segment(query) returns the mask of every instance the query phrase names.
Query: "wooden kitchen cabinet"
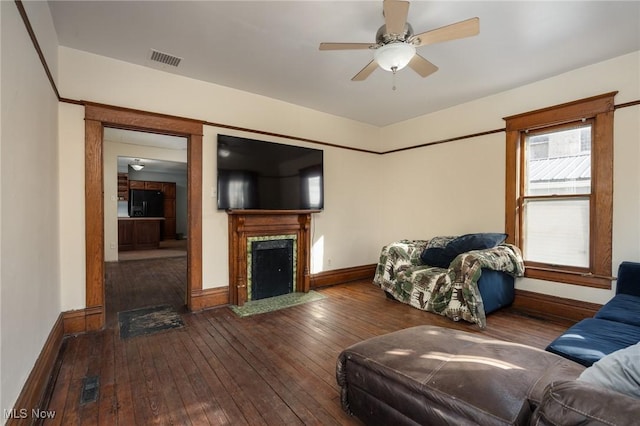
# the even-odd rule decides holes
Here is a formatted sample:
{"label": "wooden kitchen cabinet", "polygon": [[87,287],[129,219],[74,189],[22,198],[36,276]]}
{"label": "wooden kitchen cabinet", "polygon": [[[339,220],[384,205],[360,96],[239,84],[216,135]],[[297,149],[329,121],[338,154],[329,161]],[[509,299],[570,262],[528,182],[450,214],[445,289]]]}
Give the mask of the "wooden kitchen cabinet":
{"label": "wooden kitchen cabinet", "polygon": [[132,189],[145,189],[145,181],[129,180],[129,188]]}
{"label": "wooden kitchen cabinet", "polygon": [[174,239],[176,238],[176,182],[170,182],[144,181],[134,180],[129,180],[128,183],[130,189],[143,189],[160,191],[163,193],[164,205],[164,216],[165,220],[162,225],[161,230],[161,239],[165,240]]}
{"label": "wooden kitchen cabinet", "polygon": [[163,189],[163,182],[147,181],[145,181],[145,185],[144,189],[151,190],[162,191]]}
{"label": "wooden kitchen cabinet", "polygon": [[176,184],[172,183],[166,182],[162,184],[162,189],[164,196],[164,213],[165,221],[163,225],[163,239],[167,240],[176,238]]}
{"label": "wooden kitchen cabinet", "polygon": [[164,215],[165,219],[168,218],[175,218],[176,216],[176,204],[175,199],[170,199],[165,197],[164,200]]}
{"label": "wooden kitchen cabinet", "polygon": [[161,233],[161,229],[163,225],[164,219],[160,218],[119,218],[118,223],[118,251],[155,249],[159,248]]}
{"label": "wooden kitchen cabinet", "polygon": [[118,221],[118,250],[121,251],[134,250],[134,223],[132,220],[120,219]]}
{"label": "wooden kitchen cabinet", "polygon": [[175,199],[176,197],[176,184],[172,182],[164,182],[163,181],[161,190],[163,193],[165,198]]}
{"label": "wooden kitchen cabinet", "polygon": [[128,199],[129,186],[128,177],[128,173],[118,173],[117,178],[117,185],[118,201],[127,201]]}

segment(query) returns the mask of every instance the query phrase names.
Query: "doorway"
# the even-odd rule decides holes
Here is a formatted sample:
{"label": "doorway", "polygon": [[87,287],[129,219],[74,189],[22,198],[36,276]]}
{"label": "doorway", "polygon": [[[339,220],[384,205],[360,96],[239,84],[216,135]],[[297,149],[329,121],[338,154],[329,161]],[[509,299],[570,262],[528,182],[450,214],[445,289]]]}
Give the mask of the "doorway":
{"label": "doorway", "polygon": [[202,122],[140,111],[86,103],[85,108],[85,224],[86,246],[86,305],[84,322],[86,331],[100,330],[105,324],[105,274],[104,221],[105,209],[103,196],[104,178],[103,168],[104,148],[104,128],[116,128],[183,137],[187,139],[187,226],[189,238],[187,242],[187,263],[186,296],[187,308],[191,310],[196,296],[202,292],[202,223],[201,219],[202,203]]}
{"label": "doorway", "polygon": [[105,294],[106,326],[112,329],[117,323],[118,313],[155,306],[168,306],[178,312],[184,312],[186,304],[187,248],[187,139],[183,137],[106,127],[103,138],[104,214],[105,251]]}

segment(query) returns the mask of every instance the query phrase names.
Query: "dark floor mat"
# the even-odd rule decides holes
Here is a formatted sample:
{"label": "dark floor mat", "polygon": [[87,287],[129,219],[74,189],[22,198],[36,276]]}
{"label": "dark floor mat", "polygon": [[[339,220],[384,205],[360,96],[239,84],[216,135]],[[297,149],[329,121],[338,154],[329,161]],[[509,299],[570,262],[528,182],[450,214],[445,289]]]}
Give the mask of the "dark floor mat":
{"label": "dark floor mat", "polygon": [[118,316],[120,335],[122,339],[151,334],[161,331],[176,328],[185,327],[181,317],[172,306],[162,305],[120,312],[119,311]]}

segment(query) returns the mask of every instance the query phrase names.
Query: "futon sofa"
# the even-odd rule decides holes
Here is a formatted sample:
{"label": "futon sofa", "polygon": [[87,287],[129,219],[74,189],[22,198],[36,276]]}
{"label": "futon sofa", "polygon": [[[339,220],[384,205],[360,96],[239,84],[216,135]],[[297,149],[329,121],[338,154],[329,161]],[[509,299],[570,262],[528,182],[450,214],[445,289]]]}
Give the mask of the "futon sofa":
{"label": "futon sofa", "polygon": [[462,320],[477,324],[481,328],[486,328],[486,314],[511,304],[515,298],[514,277],[523,275],[524,263],[519,249],[515,246],[503,243],[507,234],[495,233],[476,233],[459,236],[440,236],[425,240],[400,240],[387,245],[382,248],[373,283],[379,286],[390,297],[413,307],[445,316],[455,321]]}
{"label": "futon sofa", "polygon": [[618,271],[616,295],[597,312],[593,318],[584,319],[568,329],[547,346],[547,350],[584,365],[589,366],[606,355],[640,342],[640,263],[626,261],[620,264]]}
{"label": "futon sofa", "polygon": [[[342,409],[369,425],[562,425],[615,425],[624,426],[637,423],[640,418],[640,366],[632,361],[640,356],[640,344],[609,355],[589,368],[549,352],[528,346],[490,338],[479,334],[432,326],[418,326],[367,339],[344,350],[338,357],[336,371],[337,382],[340,388]],[[620,378],[621,386],[611,378]]]}

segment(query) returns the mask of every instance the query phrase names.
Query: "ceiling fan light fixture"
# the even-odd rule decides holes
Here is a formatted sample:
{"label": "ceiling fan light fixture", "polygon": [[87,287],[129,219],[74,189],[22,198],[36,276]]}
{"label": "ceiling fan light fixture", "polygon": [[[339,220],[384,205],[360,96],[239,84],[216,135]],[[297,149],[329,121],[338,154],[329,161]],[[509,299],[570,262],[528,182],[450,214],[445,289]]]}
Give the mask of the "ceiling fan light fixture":
{"label": "ceiling fan light fixture", "polygon": [[129,165],[133,170],[138,171],[142,170],[145,166],[145,165],[140,162],[140,159],[135,159],[133,163],[129,163]]}
{"label": "ceiling fan light fixture", "polygon": [[416,53],[416,48],[411,44],[403,42],[394,42],[382,46],[375,50],[374,54],[374,58],[377,63],[383,70],[395,72],[406,67]]}

